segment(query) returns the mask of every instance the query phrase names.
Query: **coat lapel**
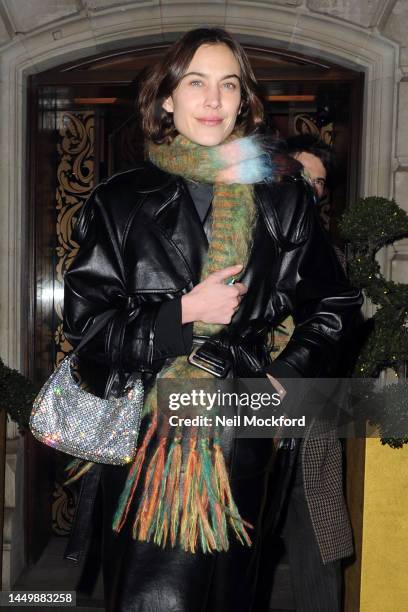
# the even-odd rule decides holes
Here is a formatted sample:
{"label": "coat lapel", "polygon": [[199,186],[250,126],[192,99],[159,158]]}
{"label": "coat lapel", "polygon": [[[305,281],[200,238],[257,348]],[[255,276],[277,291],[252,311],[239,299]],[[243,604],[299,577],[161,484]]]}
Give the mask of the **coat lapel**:
{"label": "coat lapel", "polygon": [[200,280],[201,272],[208,247],[208,242],[202,224],[190,195],[182,180],[180,178],[176,183],[160,191],[160,196],[163,201],[158,205],[154,220],[184,259],[190,271],[193,284],[197,284]]}

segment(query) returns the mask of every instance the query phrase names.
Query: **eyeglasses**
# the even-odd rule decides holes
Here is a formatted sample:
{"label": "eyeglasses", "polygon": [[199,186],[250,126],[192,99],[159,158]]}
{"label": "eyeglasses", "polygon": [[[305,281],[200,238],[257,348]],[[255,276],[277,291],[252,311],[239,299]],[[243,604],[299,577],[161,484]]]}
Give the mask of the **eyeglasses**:
{"label": "eyeglasses", "polygon": [[313,187],[322,188],[320,189],[324,190],[326,186],[326,180],[322,178],[316,178],[314,179],[310,179],[310,183],[311,183]]}

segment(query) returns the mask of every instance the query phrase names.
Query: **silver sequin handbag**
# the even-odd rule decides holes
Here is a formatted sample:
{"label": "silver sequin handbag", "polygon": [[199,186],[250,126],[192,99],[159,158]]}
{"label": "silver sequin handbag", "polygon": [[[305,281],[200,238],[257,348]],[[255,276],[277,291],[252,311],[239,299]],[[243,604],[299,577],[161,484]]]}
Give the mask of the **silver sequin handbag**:
{"label": "silver sequin handbag", "polygon": [[118,398],[102,399],[81,388],[72,375],[72,368],[78,351],[108,322],[114,311],[107,311],[92,326],[76,349],[65,358],[46,382],[35,399],[30,419],[30,430],[36,438],[45,444],[70,455],[94,462],[119,465],[131,462],[135,454],[143,407],[144,395],[143,383],[138,377],[132,376],[123,396]]}

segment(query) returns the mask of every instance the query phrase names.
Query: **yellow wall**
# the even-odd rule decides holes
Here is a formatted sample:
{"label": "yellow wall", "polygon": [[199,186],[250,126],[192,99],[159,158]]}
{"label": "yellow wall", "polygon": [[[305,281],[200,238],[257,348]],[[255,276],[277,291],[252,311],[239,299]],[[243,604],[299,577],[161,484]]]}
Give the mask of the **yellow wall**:
{"label": "yellow wall", "polygon": [[408,612],[408,447],[393,449],[382,445],[378,439],[368,439],[366,447],[362,557],[360,612]]}

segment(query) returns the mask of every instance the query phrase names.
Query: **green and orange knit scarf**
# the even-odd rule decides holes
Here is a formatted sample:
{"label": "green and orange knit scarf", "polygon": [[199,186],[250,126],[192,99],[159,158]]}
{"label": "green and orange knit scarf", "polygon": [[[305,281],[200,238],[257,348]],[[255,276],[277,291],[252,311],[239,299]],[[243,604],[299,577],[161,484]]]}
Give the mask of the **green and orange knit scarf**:
{"label": "green and orange knit scarf", "polygon": [[[161,428],[157,400],[157,382],[145,398],[144,419],[148,420],[144,438],[140,443],[123,491],[120,497],[113,525],[115,531],[121,530],[133,505],[136,505],[132,533],[134,538],[141,541],[152,541],[163,547],[180,545],[185,551],[194,552],[200,547],[203,552],[221,551],[229,549],[228,524],[240,543],[250,545],[249,525],[240,515],[231,491],[227,469],[220,444],[219,430],[188,432],[188,452],[183,451],[182,439],[187,433],[178,428],[170,435],[168,427]],[[256,214],[252,184],[271,176],[273,171],[268,157],[253,137],[239,138],[233,135],[226,143],[215,147],[207,147],[195,144],[178,135],[170,145],[150,145],[148,150],[151,161],[163,170],[189,179],[214,185],[211,240],[201,275],[201,281],[215,271],[239,263],[245,266],[248,260]],[[158,374],[158,378],[185,379],[211,378],[210,374],[191,365],[185,355],[176,358]],[[194,322],[194,334],[212,336],[220,332],[224,326]],[[72,479],[86,471],[86,465]],[[145,465],[149,449],[149,464]]]}

